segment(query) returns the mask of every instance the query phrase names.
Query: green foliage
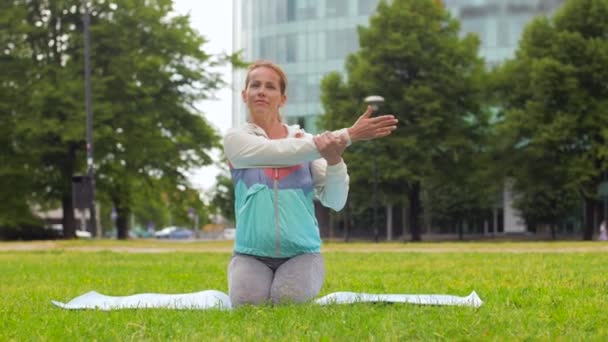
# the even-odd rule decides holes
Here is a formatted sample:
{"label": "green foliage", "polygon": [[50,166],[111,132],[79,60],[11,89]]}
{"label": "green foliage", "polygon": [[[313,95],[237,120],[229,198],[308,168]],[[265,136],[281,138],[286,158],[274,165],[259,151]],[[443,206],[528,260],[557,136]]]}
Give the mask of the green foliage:
{"label": "green foliage", "polygon": [[[228,170],[222,169],[220,173],[217,175],[215,189],[211,203],[210,202],[212,210],[219,213],[230,222],[235,222],[235,200],[233,183]],[[224,162],[222,165],[226,165]]]}
{"label": "green foliage", "polygon": [[[45,204],[49,202],[60,203],[71,200],[69,194],[71,178],[79,163],[78,152],[83,139],[84,120],[83,109],[78,99],[82,97],[81,77],[77,76],[78,69],[69,58],[69,41],[76,38],[75,32],[79,19],[78,15],[69,11],[65,1],[54,1],[42,3],[15,1],[3,2],[0,21],[3,54],[0,60],[0,67],[3,71],[0,80],[3,95],[0,99],[0,114],[9,124],[10,133],[2,136],[8,139],[8,163],[2,168],[10,170],[8,181],[13,181],[17,192],[15,207],[19,209],[18,215],[25,218],[28,206],[25,201]],[[66,217],[67,222],[73,229],[73,217]],[[73,231],[67,230],[67,236],[73,235]]]}
{"label": "green foliage", "polygon": [[[577,0],[566,2],[553,18],[542,17],[535,20],[525,29],[516,57],[497,70],[494,75],[497,103],[503,110],[504,121],[498,126],[498,132],[502,137],[501,150],[506,157],[503,164],[506,173],[515,179],[515,189],[521,194],[518,205],[532,222],[553,224],[564,219],[565,214],[575,209],[582,198],[593,205],[597,195],[597,187],[608,167],[607,129],[608,119],[608,89],[605,81],[608,77],[608,23],[603,19],[608,13],[608,0]],[[593,225],[590,220],[586,224],[585,238],[591,239]]]}
{"label": "green foliage", "polygon": [[[174,14],[172,0],[119,0],[110,2],[94,2],[90,4],[91,23],[90,27],[94,129],[94,152],[98,195],[104,207],[116,207],[119,215],[119,236],[126,236],[129,214],[146,212],[145,197],[160,199],[162,193],[190,192],[186,174],[189,169],[210,164],[211,158],[208,152],[219,144],[218,135],[195,107],[196,100],[208,98],[224,84],[217,72],[210,71],[215,66],[239,59],[236,55],[213,57],[203,50],[206,40],[191,27],[189,17]],[[73,235],[71,175],[85,172],[84,58],[82,28],[83,2],[71,0],[53,0],[45,2],[10,1],[2,3],[0,18],[0,44],[8,47],[0,58],[0,68],[8,71],[0,76],[0,119],[2,124],[2,152],[1,181],[13,183],[17,195],[7,206],[27,209],[26,201],[52,206],[62,203],[66,238]],[[12,220],[1,208],[0,222]],[[193,205],[206,215],[199,198]]]}
{"label": "green foliage", "polygon": [[[218,146],[218,137],[205,120],[194,111],[194,101],[206,98],[222,84],[219,75],[206,71],[218,62],[202,50],[205,40],[190,27],[188,16],[170,16],[172,6],[170,1],[159,1],[153,6],[140,1],[117,2],[118,9],[107,8],[108,19],[99,17],[92,28],[94,37],[93,48],[101,53],[95,61],[95,85],[98,123],[106,129],[100,131],[98,146],[102,146],[101,153],[107,157],[99,160],[99,172],[106,177],[100,177],[100,188],[107,192],[113,205],[121,212],[129,213],[131,207],[138,206],[136,200],[138,191],[156,192],[157,199],[163,191],[174,197],[172,201],[172,210],[179,208],[172,217],[182,221],[187,213],[182,207],[184,196],[179,194],[188,184],[184,170],[210,163],[209,149]],[[129,227],[119,225],[119,235]]]}
{"label": "green foliage", "polygon": [[[347,149],[345,157],[350,166],[352,197],[357,207],[365,206],[368,201],[373,164],[377,162],[381,193],[386,202],[410,205],[413,239],[419,239],[420,185],[436,184],[432,195],[439,194],[445,183],[466,182],[468,177],[473,177],[471,154],[479,150],[487,115],[482,111],[483,97],[482,89],[484,72],[483,62],[477,55],[479,40],[473,36],[459,37],[459,23],[434,0],[400,0],[389,3],[381,2],[368,27],[359,27],[360,50],[347,58],[345,81],[337,73],[326,76],[322,83],[322,101],[326,115],[320,122],[325,128],[333,129],[354,122],[356,113],[362,112],[362,99],[373,94],[384,96],[386,103],[380,111],[394,114],[400,121],[398,128],[390,137]],[[477,187],[471,188],[478,198],[484,193]],[[456,169],[463,179],[453,178]]]}

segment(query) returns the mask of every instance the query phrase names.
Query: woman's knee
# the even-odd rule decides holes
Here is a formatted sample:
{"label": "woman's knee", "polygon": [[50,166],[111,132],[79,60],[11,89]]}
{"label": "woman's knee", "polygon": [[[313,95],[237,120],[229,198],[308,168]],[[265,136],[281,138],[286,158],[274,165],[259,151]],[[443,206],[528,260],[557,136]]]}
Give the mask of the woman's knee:
{"label": "woman's knee", "polygon": [[250,304],[253,305],[259,305],[269,302],[270,296],[270,288],[272,283],[273,273],[271,269],[256,259],[252,257],[240,255],[234,255],[231,260],[228,267],[228,279],[229,295],[233,307]]}
{"label": "woman's knee", "polygon": [[274,280],[271,287],[270,294],[271,299],[274,304],[293,302],[291,303],[300,303],[312,300],[320,292],[325,276],[325,268],[323,258],[320,254],[305,254],[294,257],[280,266],[275,273]]}

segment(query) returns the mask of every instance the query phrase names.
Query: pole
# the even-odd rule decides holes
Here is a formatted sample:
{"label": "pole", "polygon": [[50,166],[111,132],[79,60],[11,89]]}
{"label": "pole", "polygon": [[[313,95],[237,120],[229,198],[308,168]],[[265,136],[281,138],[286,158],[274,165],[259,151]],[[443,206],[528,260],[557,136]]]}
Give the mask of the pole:
{"label": "pole", "polygon": [[375,242],[379,242],[379,232],[377,222],[377,156],[377,146],[376,141],[372,142],[373,146],[373,192],[372,196],[373,208],[373,220],[374,238]]}
{"label": "pole", "polygon": [[[372,161],[373,165],[373,191],[372,196],[373,218],[373,224],[374,238],[375,242],[379,242],[379,231],[378,227],[377,206],[377,185],[378,181],[377,158],[377,141],[371,141],[373,157]],[[380,105],[384,103],[384,98],[380,96],[376,95],[370,95],[364,99],[364,102],[371,106],[373,111],[372,115],[376,115],[379,113]]]}
{"label": "pole", "polygon": [[[608,223],[608,196],[607,194],[603,194],[603,220]],[[604,174],[604,182],[607,182],[608,180],[608,171],[605,171]]]}
{"label": "pole", "polygon": [[90,16],[87,2],[85,0],[84,5],[83,25],[84,49],[84,54],[85,90],[86,127],[86,141],[87,163],[87,173],[90,180],[91,192],[91,201],[89,206],[91,225],[91,232],[93,236],[100,237],[101,234],[97,231],[97,218],[95,206],[95,178],[93,148],[93,126],[92,128],[93,116],[91,102],[90,65],[90,47],[89,32]]}

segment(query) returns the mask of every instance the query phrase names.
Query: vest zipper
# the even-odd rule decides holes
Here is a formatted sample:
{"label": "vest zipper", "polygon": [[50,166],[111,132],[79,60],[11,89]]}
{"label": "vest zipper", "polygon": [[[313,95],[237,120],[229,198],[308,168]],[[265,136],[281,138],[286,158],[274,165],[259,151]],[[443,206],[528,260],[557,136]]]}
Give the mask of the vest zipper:
{"label": "vest zipper", "polygon": [[278,179],[279,175],[278,168],[274,168],[274,191],[275,199],[274,203],[275,215],[275,225],[276,247],[276,256],[279,257],[280,255],[280,236],[279,217],[278,194]]}

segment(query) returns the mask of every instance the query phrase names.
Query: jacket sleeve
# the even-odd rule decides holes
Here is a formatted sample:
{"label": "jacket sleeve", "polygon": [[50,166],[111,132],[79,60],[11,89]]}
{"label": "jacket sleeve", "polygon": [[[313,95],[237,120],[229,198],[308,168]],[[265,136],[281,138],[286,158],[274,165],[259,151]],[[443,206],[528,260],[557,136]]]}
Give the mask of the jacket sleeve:
{"label": "jacket sleeve", "polygon": [[312,173],[315,196],[323,205],[336,211],[340,211],[344,206],[347,199],[349,188],[349,178],[346,164],[342,161],[335,165],[329,166],[325,159],[318,159],[312,162]]}
{"label": "jacket sleeve", "polygon": [[[249,133],[241,129],[231,129],[226,134],[223,141],[225,154],[234,169],[246,168],[277,167],[287,167],[315,160],[321,157],[313,140],[313,136],[309,134],[305,134],[301,137],[295,138],[288,138],[272,140],[265,137]],[[348,140],[348,132],[344,129],[334,132],[337,134],[345,134]]]}

